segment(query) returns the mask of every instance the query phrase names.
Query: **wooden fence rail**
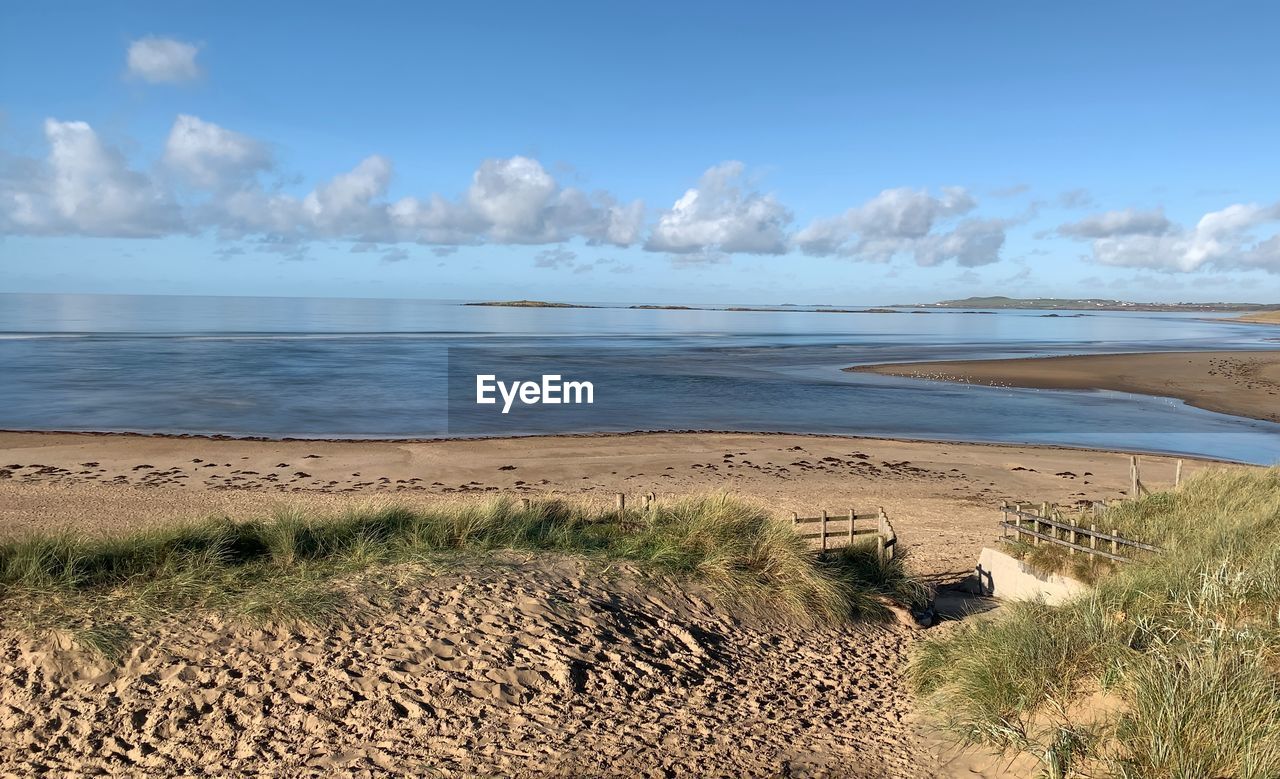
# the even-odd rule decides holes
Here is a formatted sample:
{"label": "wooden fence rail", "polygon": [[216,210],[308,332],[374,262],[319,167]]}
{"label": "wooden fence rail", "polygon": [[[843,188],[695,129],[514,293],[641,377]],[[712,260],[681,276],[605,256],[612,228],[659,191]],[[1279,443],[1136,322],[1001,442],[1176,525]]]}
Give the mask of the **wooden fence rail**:
{"label": "wooden fence rail", "polygon": [[821,551],[825,552],[838,546],[848,546],[860,541],[873,538],[881,560],[890,560],[894,557],[897,540],[896,534],[883,507],[873,512],[858,513],[853,508],[838,514],[830,514],[824,510],[817,517],[801,517],[796,513],[792,512],[792,523],[799,537],[808,540],[817,540]]}
{"label": "wooden fence rail", "polygon": [[[1121,554],[1121,549],[1129,551],[1161,552],[1159,547],[1122,536],[1113,528],[1108,532],[1098,530],[1096,524],[1078,525],[1065,521],[1055,507],[1043,503],[1038,510],[1024,510],[1021,505],[1011,507],[1006,503],[1001,504],[1002,519],[999,524],[1006,539],[1012,530],[1016,539],[1030,538],[1032,544],[1047,543],[1067,548],[1070,554],[1081,553],[1120,562],[1128,562],[1133,558]],[[1094,514],[1098,514],[1098,504],[1094,505]],[[1085,513],[1081,509],[1082,521]],[[1110,548],[1099,548],[1102,544]]]}

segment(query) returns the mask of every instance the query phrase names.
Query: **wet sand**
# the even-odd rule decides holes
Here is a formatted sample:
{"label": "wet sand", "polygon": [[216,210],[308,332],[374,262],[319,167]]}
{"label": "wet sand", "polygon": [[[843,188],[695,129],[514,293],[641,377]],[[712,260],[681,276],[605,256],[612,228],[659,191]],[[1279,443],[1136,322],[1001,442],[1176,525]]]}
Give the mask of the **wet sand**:
{"label": "wet sand", "polygon": [[[928,632],[904,622],[874,627],[821,628],[759,620],[686,583],[652,581],[625,566],[608,567],[559,556],[502,553],[490,559],[351,582],[350,622],[326,627],[257,627],[200,614],[129,627],[132,644],[114,665],[73,647],[63,635],[32,636],[16,625],[0,625],[0,765],[20,773],[162,776],[190,772],[304,776],[352,775],[656,776],[1008,777],[1033,775],[1031,766],[953,750],[927,728],[902,680],[910,647]],[[971,570],[980,548],[994,542],[999,501],[1086,501],[1122,497],[1128,481],[1128,455],[1080,450],[786,435],[654,434],[416,442],[250,441],[108,435],[0,433],[0,537],[59,527],[83,533],[106,533],[213,514],[246,518],[288,504],[327,510],[373,500],[418,504],[470,495],[557,495],[611,503],[614,492],[675,496],[723,489],[786,513],[885,506],[914,569],[935,581],[951,581]],[[1143,479],[1156,488],[1172,482],[1172,458],[1143,457]],[[1188,475],[1210,465],[1187,459]]]}
{"label": "wet sand", "polygon": [[846,370],[874,372],[887,375],[992,386],[1080,390],[1099,389],[1175,398],[1197,407],[1216,412],[1280,422],[1280,350],[1274,351],[1224,351],[1151,353],[1073,356],[996,360],[944,361],[857,366]]}

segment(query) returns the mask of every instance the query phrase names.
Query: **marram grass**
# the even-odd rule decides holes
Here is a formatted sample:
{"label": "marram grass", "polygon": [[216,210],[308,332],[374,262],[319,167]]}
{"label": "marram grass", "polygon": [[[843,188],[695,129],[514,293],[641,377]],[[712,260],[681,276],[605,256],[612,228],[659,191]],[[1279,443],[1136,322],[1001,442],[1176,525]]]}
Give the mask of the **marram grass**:
{"label": "marram grass", "polygon": [[925,643],[913,660],[910,678],[927,707],[946,714],[947,725],[967,741],[1003,751],[1028,751],[1040,756],[1047,776],[1121,777],[1128,779],[1280,778],[1280,467],[1267,470],[1227,469],[1206,473],[1175,490],[1108,509],[1105,522],[1128,536],[1150,541],[1166,550],[1103,575],[1091,591],[1056,607],[1037,603],[1009,604],[992,620],[974,620],[938,640]]}
{"label": "marram grass", "polygon": [[343,614],[342,584],[393,565],[430,566],[468,554],[473,560],[495,550],[518,550],[578,555],[597,560],[633,562],[643,572],[699,581],[724,599],[786,617],[830,623],[887,618],[884,599],[913,604],[926,594],[905,572],[901,559],[881,564],[872,548],[860,547],[818,558],[790,528],[759,507],[720,495],[656,504],[649,510],[617,512],[564,501],[534,500],[527,507],[512,499],[446,502],[425,510],[392,505],[371,506],[336,515],[316,515],[285,509],[268,518],[236,522],[217,518],[109,538],[36,535],[0,544],[0,613],[36,628],[60,628],[107,655],[122,644],[123,622],[195,608],[210,608],[235,616],[259,620],[319,621]]}

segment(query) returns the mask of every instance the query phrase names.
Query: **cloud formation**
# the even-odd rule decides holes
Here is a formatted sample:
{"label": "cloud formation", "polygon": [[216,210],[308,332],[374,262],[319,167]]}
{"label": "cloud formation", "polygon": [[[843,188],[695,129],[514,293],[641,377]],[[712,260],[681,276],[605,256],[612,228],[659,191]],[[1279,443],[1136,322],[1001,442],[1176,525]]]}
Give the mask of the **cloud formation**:
{"label": "cloud formation", "polygon": [[682,255],[704,255],[709,257],[729,253],[764,254],[784,254],[788,249],[787,225],[793,220],[791,212],[770,195],[744,189],[742,183],[745,165],[737,161],[727,161],[711,168],[703,174],[696,187],[688,190],[667,210],[661,214],[645,245],[647,250]]}
{"label": "cloud formation", "polygon": [[1147,211],[1141,211],[1130,208],[1092,215],[1076,222],[1060,225],[1057,232],[1064,236],[1080,238],[1105,238],[1129,235],[1162,235],[1174,227],[1164,215],[1163,209],[1158,208]]}
{"label": "cloud formation", "polygon": [[177,118],[169,134],[163,154],[163,163],[171,170],[196,187],[211,190],[244,183],[258,172],[270,168],[272,164],[271,156],[265,145],[245,135],[232,131],[190,115],[181,114]]}
{"label": "cloud formation", "polygon": [[[348,170],[299,193],[268,182],[282,178],[267,143],[193,115],[180,113],[169,130],[159,160],[148,168],[135,168],[86,123],[48,120],[44,129],[50,152],[45,159],[0,158],[0,232],[16,234],[149,237],[210,232],[225,240],[251,240],[261,249],[300,259],[310,241],[336,241],[383,246],[416,242],[444,254],[463,245],[557,245],[576,240],[590,246],[634,247],[669,255],[678,267],[725,261],[733,254],[780,255],[799,250],[807,254],[884,262],[905,254],[924,267],[948,263],[971,267],[997,262],[1010,221],[972,216],[977,201],[963,188],[945,188],[938,194],[908,188],[890,189],[836,217],[815,220],[802,230],[792,230],[793,213],[774,196],[751,187],[744,163],[730,160],[707,169],[697,183],[649,223],[643,201],[623,202],[610,193],[565,186],[536,159],[520,156],[483,160],[459,194],[394,195],[395,166],[387,156],[369,155]],[[585,271],[610,263],[585,263],[555,251],[539,254],[539,265]]]}
{"label": "cloud formation", "polygon": [[129,74],[151,83],[182,83],[200,78],[201,70],[196,61],[199,48],[193,44],[169,38],[149,36],[130,43],[127,53],[127,68]]}
{"label": "cloud formation", "polygon": [[0,172],[0,229],[9,233],[44,235],[74,234],[114,237],[151,237],[184,231],[185,227],[176,201],[146,174],[130,169],[121,152],[104,144],[87,122],[45,120],[43,131],[50,151],[45,162],[18,159]]}
{"label": "cloud formation", "polygon": [[[1208,268],[1219,270],[1261,270],[1280,274],[1280,234],[1276,234],[1274,224],[1280,222],[1280,203],[1270,205],[1236,204],[1206,214],[1191,228],[1179,226],[1164,219],[1162,211],[1144,212],[1109,212],[1058,228],[1063,234],[1092,239],[1093,260],[1105,265],[1145,268],[1174,272],[1191,272]],[[1259,228],[1270,231],[1271,235],[1258,235]]]}
{"label": "cloud formation", "polygon": [[965,188],[947,187],[937,197],[925,190],[902,188],[884,190],[866,203],[849,209],[839,216],[815,220],[795,235],[794,244],[809,256],[837,256],[860,260],[886,262],[899,255],[911,255],[918,265],[929,266],[953,260],[960,265],[970,267],[997,262],[1005,239],[1006,221],[993,219],[967,219],[952,224],[952,220],[972,211],[978,204]]}

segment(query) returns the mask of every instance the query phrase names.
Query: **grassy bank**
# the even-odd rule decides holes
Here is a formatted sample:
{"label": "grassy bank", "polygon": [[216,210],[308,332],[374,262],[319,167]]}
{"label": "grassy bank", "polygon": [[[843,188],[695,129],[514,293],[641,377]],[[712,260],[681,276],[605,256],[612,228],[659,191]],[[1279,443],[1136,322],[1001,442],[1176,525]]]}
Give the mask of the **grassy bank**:
{"label": "grassy bank", "polygon": [[1085,776],[1261,779],[1280,776],[1280,469],[1257,471],[1237,469],[1206,473],[1173,492],[1154,495],[1107,510],[1106,525],[1166,550],[1102,576],[1092,592],[1056,607],[1030,603],[1007,605],[993,621],[972,621],[942,639],[927,643],[912,663],[912,680],[929,707],[945,714],[948,725],[965,740],[1003,750],[1033,752],[1042,759],[1048,776]]}
{"label": "grassy bank", "polygon": [[212,519],[114,538],[89,539],[60,535],[35,536],[0,545],[0,607],[7,620],[21,619],[34,629],[60,628],[105,651],[119,641],[118,617],[143,618],[194,608],[211,608],[233,616],[265,620],[324,620],[342,613],[341,585],[358,574],[418,563],[427,566],[463,556],[503,550],[542,551],[585,556],[598,561],[627,561],[646,573],[697,580],[725,599],[790,618],[829,622],[886,618],[883,598],[907,602],[920,599],[923,590],[904,573],[901,560],[881,564],[871,549],[857,548],[819,560],[786,524],[778,522],[760,508],[721,496],[655,504],[650,510],[613,511],[558,501],[533,501],[527,506],[509,499],[450,503],[425,511],[385,505],[328,517],[285,511],[261,520],[242,522]]}

